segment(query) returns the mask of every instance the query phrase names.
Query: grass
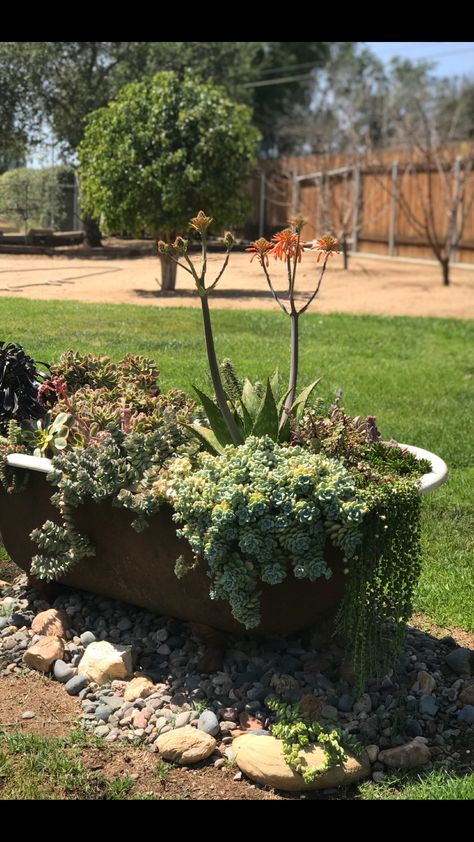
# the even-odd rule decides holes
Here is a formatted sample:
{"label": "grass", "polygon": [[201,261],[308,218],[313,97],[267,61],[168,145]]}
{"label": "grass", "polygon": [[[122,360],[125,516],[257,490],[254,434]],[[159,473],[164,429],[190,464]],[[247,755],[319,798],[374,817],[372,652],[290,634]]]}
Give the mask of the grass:
{"label": "grass", "polygon": [[[468,539],[473,527],[472,482],[474,478],[474,443],[471,431],[474,411],[474,367],[471,349],[474,344],[474,324],[469,321],[449,319],[307,314],[301,324],[301,352],[299,381],[302,385],[322,375],[319,394],[330,399],[338,386],[344,389],[344,405],[352,414],[375,414],[383,436],[418,445],[439,454],[449,464],[450,474],[447,484],[426,499],[423,514],[423,542],[425,562],[415,607],[438,625],[454,625],[474,631],[474,604],[469,597],[474,585],[474,563]],[[178,386],[190,392],[193,383],[204,389],[209,388],[200,312],[194,309],[82,304],[74,302],[49,302],[4,298],[0,300],[0,324],[9,326],[0,338],[22,343],[29,354],[39,360],[54,361],[68,347],[121,359],[128,351],[152,356],[160,365],[163,388]],[[212,311],[218,357],[229,356],[243,375],[263,379],[278,364],[286,374],[288,363],[289,325],[279,312],[216,310]]]}
{"label": "grass", "polygon": [[[88,769],[83,762],[84,752],[91,748],[103,747],[103,743],[81,731],[73,731],[65,738],[46,738],[35,735],[19,733],[9,733],[0,729],[0,800],[171,800],[167,797],[133,793],[134,781],[128,774],[109,781],[102,773]],[[184,790],[177,796],[178,800],[185,799],[188,794]],[[161,783],[167,776],[162,772],[156,776]]]}
{"label": "grass", "polygon": [[360,799],[366,800],[474,800],[474,773],[459,778],[447,772],[431,772],[425,777],[418,776],[414,779],[390,777],[381,784],[366,783],[361,785],[359,791]]}

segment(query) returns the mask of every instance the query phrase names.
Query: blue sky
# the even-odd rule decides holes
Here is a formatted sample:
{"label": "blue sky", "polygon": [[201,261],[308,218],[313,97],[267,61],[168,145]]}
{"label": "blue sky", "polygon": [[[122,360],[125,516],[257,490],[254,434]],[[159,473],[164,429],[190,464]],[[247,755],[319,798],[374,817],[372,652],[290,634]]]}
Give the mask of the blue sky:
{"label": "blue sky", "polygon": [[436,62],[435,73],[441,76],[470,75],[474,76],[474,42],[414,42],[365,42],[366,46],[372,50],[384,63],[389,61],[392,57],[397,55],[415,61],[425,59]]}

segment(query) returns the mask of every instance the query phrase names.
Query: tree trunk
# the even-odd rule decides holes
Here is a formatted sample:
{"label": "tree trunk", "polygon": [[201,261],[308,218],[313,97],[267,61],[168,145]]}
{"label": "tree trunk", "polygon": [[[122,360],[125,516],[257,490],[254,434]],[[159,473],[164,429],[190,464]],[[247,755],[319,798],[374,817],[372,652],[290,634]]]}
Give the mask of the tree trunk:
{"label": "tree trunk", "polygon": [[159,255],[161,264],[161,291],[174,291],[176,286],[177,264],[165,255]]}
{"label": "tree trunk", "polygon": [[342,245],[343,262],[343,266],[344,270],[348,270],[348,267],[349,259],[347,241],[346,237],[344,237],[343,236],[341,245]]}
{"label": "tree trunk", "polygon": [[85,232],[85,238],[87,245],[94,248],[102,246],[101,238],[102,236],[99,226],[95,219],[89,214],[86,212],[82,218]]}
{"label": "tree trunk", "polygon": [[449,286],[450,282],[449,275],[449,270],[450,268],[449,263],[449,259],[445,258],[440,261],[441,263],[442,269],[443,285],[445,286]]}

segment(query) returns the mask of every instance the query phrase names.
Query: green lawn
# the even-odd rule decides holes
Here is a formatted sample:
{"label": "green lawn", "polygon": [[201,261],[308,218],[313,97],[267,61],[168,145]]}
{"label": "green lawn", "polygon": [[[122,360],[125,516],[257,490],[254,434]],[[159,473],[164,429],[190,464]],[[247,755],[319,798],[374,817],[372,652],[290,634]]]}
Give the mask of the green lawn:
{"label": "green lawn", "polygon": [[[447,461],[451,473],[446,485],[425,499],[423,522],[424,568],[416,604],[434,623],[474,630],[474,567],[472,551],[474,456],[473,420],[474,416],[474,323],[452,319],[353,316],[344,314],[322,315],[306,314],[301,325],[300,385],[322,376],[319,394],[330,398],[338,387],[343,387],[345,407],[354,414],[375,414],[382,434],[435,452]],[[199,309],[46,302],[4,298],[0,300],[0,339],[21,342],[29,354],[40,360],[53,361],[68,347],[118,358],[130,352],[153,356],[161,368],[163,387],[177,386],[189,390],[192,383],[209,388]],[[289,323],[280,312],[213,310],[213,319],[218,357],[230,356],[241,374],[263,379],[277,363],[284,372],[288,371]]]}
{"label": "green lawn", "polygon": [[380,784],[366,783],[361,785],[359,792],[362,800],[470,800],[474,800],[474,773],[458,778],[447,772],[434,772],[423,778],[419,776],[409,781],[406,776],[399,779],[392,777]]}

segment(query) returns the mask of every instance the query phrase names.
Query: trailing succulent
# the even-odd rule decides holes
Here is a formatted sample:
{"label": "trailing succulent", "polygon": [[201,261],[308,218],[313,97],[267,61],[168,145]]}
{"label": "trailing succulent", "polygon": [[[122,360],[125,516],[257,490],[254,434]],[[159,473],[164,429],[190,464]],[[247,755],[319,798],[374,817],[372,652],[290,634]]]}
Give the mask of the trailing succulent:
{"label": "trailing succulent", "polygon": [[[351,750],[357,757],[363,754],[363,748],[354,737],[347,732],[337,727],[328,728],[309,718],[298,704],[285,704],[276,699],[267,699],[266,704],[276,715],[277,721],[271,728],[273,737],[282,741],[282,748],[285,761],[289,767],[302,776],[305,783],[312,783],[324,772],[331,767],[344,764],[347,759],[346,748]],[[300,754],[301,750],[315,744],[325,751],[325,759],[322,765],[318,768],[307,766]]]}

